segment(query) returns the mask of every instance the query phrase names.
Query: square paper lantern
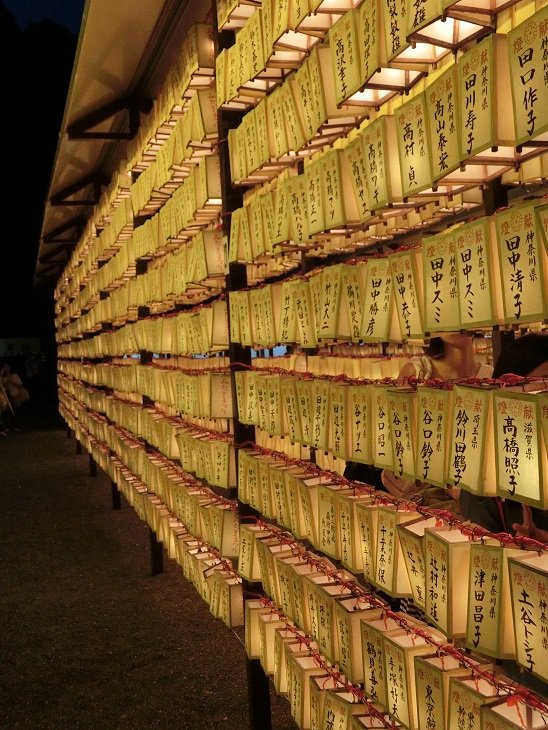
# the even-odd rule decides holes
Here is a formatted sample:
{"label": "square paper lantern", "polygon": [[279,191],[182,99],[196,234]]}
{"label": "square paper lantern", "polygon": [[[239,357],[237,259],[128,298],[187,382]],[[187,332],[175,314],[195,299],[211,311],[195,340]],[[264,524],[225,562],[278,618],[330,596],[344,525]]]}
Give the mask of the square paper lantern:
{"label": "square paper lantern", "polygon": [[482,540],[482,542],[472,544],[470,550],[470,567],[468,593],[468,617],[466,633],[466,645],[470,650],[499,659],[514,659],[516,651],[513,627],[508,568],[508,559],[520,555],[521,551],[502,546],[497,540]]}
{"label": "square paper lantern", "polygon": [[344,689],[333,689],[326,692],[324,703],[322,716],[323,724],[319,727],[349,728],[352,717],[362,714],[367,707],[359,701],[354,693]]}
{"label": "square paper lantern", "polygon": [[450,677],[460,677],[469,676],[470,670],[459,663],[457,659],[451,656],[440,653],[440,655],[430,656],[419,656],[415,658],[414,666],[415,676],[415,684],[418,712],[418,730],[446,730],[447,726],[449,686]]}
{"label": "square paper lantern", "polygon": [[514,629],[517,653],[517,662],[527,671],[539,677],[544,681],[548,681],[548,642],[546,638],[546,608],[548,592],[548,554],[526,554],[522,558],[510,558],[509,567]]}
{"label": "square paper lantern", "polygon": [[432,189],[432,175],[429,162],[431,155],[430,143],[428,135],[427,123],[426,97],[424,92],[420,92],[395,110],[396,128],[396,133],[401,171],[401,185],[404,198],[419,194]]}
{"label": "square paper lantern", "polygon": [[333,676],[327,675],[315,675],[310,678],[310,726],[311,730],[318,730],[322,727],[322,723],[324,708],[326,697],[330,690],[344,690],[344,679],[341,675]]}
{"label": "square paper lantern", "polygon": [[443,527],[426,528],[424,538],[426,573],[426,590],[425,615],[450,638],[459,637],[466,635],[468,595],[467,591],[470,559],[470,539],[458,530],[443,525]]}
{"label": "square paper lantern", "polygon": [[288,696],[290,703],[291,715],[298,727],[304,730],[310,727],[310,678],[315,675],[325,675],[325,669],[319,666],[315,657],[311,656],[297,656],[293,655],[289,657],[288,668]]}
{"label": "square paper lantern", "polygon": [[514,111],[515,137],[517,145],[543,145],[548,139],[548,86],[544,82],[544,50],[548,33],[547,26],[548,8],[544,7],[508,33],[507,38],[510,67],[510,78]]}
{"label": "square paper lantern", "polygon": [[422,338],[424,333],[423,297],[422,276],[422,252],[418,251],[406,251],[390,255],[390,266],[395,303],[399,319],[402,337],[404,339]]}
{"label": "square paper lantern", "polygon": [[414,445],[416,430],[416,391],[407,388],[389,389],[388,402],[392,441],[394,472],[397,476],[411,479],[415,479],[415,450]]}
{"label": "square paper lantern", "polygon": [[492,255],[496,245],[490,218],[485,217],[456,228],[454,234],[456,246],[456,253],[460,320],[464,328],[478,327],[502,323],[502,295],[500,289],[496,284],[498,275],[496,260]]}
{"label": "square paper lantern", "polygon": [[484,180],[488,180],[506,171],[511,166],[531,154],[531,150],[523,149],[518,153],[515,148],[515,138],[513,113],[509,113],[505,85],[509,76],[507,40],[502,36],[492,34],[464,53],[457,63],[459,100],[459,125],[460,147],[462,159],[466,161],[466,168],[463,174],[464,179],[475,180],[474,172],[484,176]]}
{"label": "square paper lantern", "polygon": [[534,708],[530,705],[514,697],[511,702],[506,699],[494,704],[482,706],[481,713],[481,724],[482,730],[528,730],[540,730],[547,727],[548,719],[547,714]]}
{"label": "square paper lantern", "polygon": [[362,560],[364,576],[367,582],[373,584],[375,577],[375,568],[377,541],[377,535],[378,515],[379,505],[373,501],[361,503],[356,506],[356,512],[358,524],[358,549]]}
{"label": "square paper lantern", "polygon": [[502,497],[511,499],[544,509],[548,508],[548,462],[546,446],[542,432],[541,399],[538,393],[524,392],[517,388],[497,390],[493,395],[493,401],[495,436],[495,449],[497,469],[497,494]]}
{"label": "square paper lantern", "polygon": [[473,676],[469,678],[451,678],[449,688],[449,713],[448,730],[459,730],[462,723],[462,717],[466,717],[466,727],[470,730],[481,730],[481,709],[483,705],[491,704],[500,699],[502,690],[484,679]]}
{"label": "square paper lantern", "polygon": [[[415,657],[430,655],[432,651],[432,644],[423,637],[414,634],[410,631],[403,630],[387,632],[384,637],[385,670],[387,682],[387,707],[390,715],[410,730],[416,730],[418,726],[418,706],[415,688],[415,678],[414,663]],[[428,629],[428,633],[437,643],[444,643],[446,637],[432,629]]]}
{"label": "square paper lantern", "polygon": [[425,611],[426,587],[426,569],[424,549],[424,535],[426,528],[435,526],[437,522],[436,518],[421,518],[398,526],[399,537],[411,586],[413,601],[419,609]]}
{"label": "square paper lantern", "polygon": [[390,262],[390,257],[373,257],[368,262],[365,293],[360,333],[363,342],[385,342],[391,340],[397,340],[399,335],[399,326],[397,326],[397,316],[394,301]]}
{"label": "square paper lantern", "polygon": [[458,264],[456,252],[455,231],[449,231],[445,233],[423,238],[422,248],[424,295],[425,331],[429,332],[450,331],[457,331],[461,329],[459,310],[455,305],[459,298],[458,283]]}
{"label": "square paper lantern", "polygon": [[397,526],[415,519],[419,516],[417,512],[401,509],[391,505],[379,507],[378,514],[375,573],[374,585],[392,597],[412,596],[411,587],[405,564]]}
{"label": "square paper lantern", "polygon": [[374,620],[380,618],[382,612],[381,603],[378,599],[372,604],[367,597],[349,597],[334,601],[333,610],[334,624],[338,643],[340,668],[352,683],[359,683],[363,682],[364,671],[360,629],[360,620]]}
{"label": "square paper lantern", "polygon": [[275,689],[278,694],[287,695],[287,662],[286,649],[287,645],[291,644],[297,652],[300,651],[302,655],[308,654],[309,650],[305,642],[306,637],[305,633],[293,625],[288,626],[286,622],[286,627],[280,627],[275,630],[274,645],[274,664],[273,681]]}
{"label": "square paper lantern", "polygon": [[535,210],[534,202],[527,203],[502,210],[494,216],[496,224],[501,280],[502,285],[505,321],[512,323],[542,321],[547,316],[547,298],[546,275],[547,266],[546,251],[543,245],[542,236]]}
{"label": "square paper lantern", "polygon": [[442,488],[446,487],[447,473],[447,466],[449,455],[449,436],[450,424],[449,417],[452,406],[452,391],[422,385],[417,388],[417,419],[415,444],[416,448],[415,460],[416,468],[416,478]]}
{"label": "square paper lantern", "polygon": [[401,613],[392,618],[384,616],[376,620],[361,620],[361,629],[364,673],[364,692],[368,698],[387,708],[389,701],[386,670],[384,642],[384,637],[394,634],[401,633],[402,625],[417,626],[427,628],[425,624]]}
{"label": "square paper lantern", "polygon": [[449,462],[448,471],[448,482],[474,494],[494,497],[496,487],[495,464],[493,449],[492,389],[485,387],[462,386],[456,385],[454,389]]}

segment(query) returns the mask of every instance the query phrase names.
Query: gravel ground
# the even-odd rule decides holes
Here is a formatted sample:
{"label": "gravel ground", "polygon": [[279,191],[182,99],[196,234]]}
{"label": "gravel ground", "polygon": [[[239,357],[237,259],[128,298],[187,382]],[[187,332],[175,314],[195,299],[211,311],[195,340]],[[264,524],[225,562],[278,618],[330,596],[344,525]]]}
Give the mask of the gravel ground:
{"label": "gravel ground", "polygon": [[[96,479],[89,476],[88,454],[76,455],[76,444],[58,424],[47,427],[22,419],[23,430],[0,439],[0,616],[0,728],[110,728],[179,728],[183,730],[249,727],[245,655],[240,636],[213,618],[175,562],[165,559],[163,574],[150,576],[149,529],[122,499],[122,510],[111,510],[110,480],[100,470]],[[276,730],[294,729],[287,702],[271,691],[272,727]]]}

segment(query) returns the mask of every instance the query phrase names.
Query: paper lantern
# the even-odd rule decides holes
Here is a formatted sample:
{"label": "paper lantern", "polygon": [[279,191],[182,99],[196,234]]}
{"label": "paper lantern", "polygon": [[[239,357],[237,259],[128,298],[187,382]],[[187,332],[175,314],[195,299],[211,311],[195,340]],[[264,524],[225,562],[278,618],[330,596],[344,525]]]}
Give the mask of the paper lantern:
{"label": "paper lantern", "polygon": [[340,668],[352,683],[358,683],[363,682],[364,672],[360,627],[360,620],[375,620],[380,618],[382,611],[377,602],[373,604],[366,598],[349,597],[334,601],[333,612],[334,624],[338,647]]}
{"label": "paper lantern", "polygon": [[502,497],[509,498],[545,509],[548,505],[548,492],[547,485],[548,463],[545,441],[542,434],[541,400],[536,392],[524,392],[518,388],[500,390],[493,394],[493,401],[495,436],[495,447],[497,470],[497,494]]}
{"label": "paper lantern", "polygon": [[461,386],[457,385],[454,389],[448,478],[448,482],[474,494],[493,496],[496,488],[495,463],[492,452],[493,448],[492,390],[486,387]]}
{"label": "paper lantern", "polygon": [[363,342],[384,342],[401,338],[397,321],[397,313],[394,303],[390,262],[390,257],[371,259],[368,263],[365,295],[360,333]]}
{"label": "paper lantern", "polygon": [[547,141],[548,121],[547,113],[548,91],[544,84],[539,84],[543,70],[543,50],[546,40],[546,19],[548,15],[548,9],[543,7],[508,33],[507,38],[510,66],[510,78],[514,111],[515,136],[517,145],[543,144]]}
{"label": "paper lantern", "polygon": [[546,251],[543,247],[534,203],[529,202],[497,213],[495,217],[499,247],[499,257],[504,307],[505,322],[518,322],[539,321],[545,319],[547,310],[546,293],[546,272],[547,268]]}
{"label": "paper lantern", "polygon": [[415,683],[417,702],[419,730],[446,730],[448,717],[449,680],[453,677],[462,677],[469,676],[470,670],[462,665],[452,656],[442,654],[438,656],[419,656],[415,658]]}
{"label": "paper lantern", "polygon": [[390,259],[390,268],[396,307],[403,339],[422,338],[424,333],[424,318],[422,308],[423,297],[421,281],[422,273],[422,258],[420,253],[406,251],[401,253],[391,254]]}
{"label": "paper lantern", "polygon": [[517,728],[525,728],[528,730],[539,730],[546,727],[548,718],[545,713],[534,708],[522,701],[512,698],[512,700],[505,699],[491,705],[484,705],[481,709],[481,726],[482,730],[517,730]]}
{"label": "paper lantern", "polygon": [[501,689],[483,679],[475,677],[467,678],[461,678],[451,677],[449,688],[449,707],[448,730],[458,730],[462,716],[466,717],[466,726],[472,730],[481,730],[481,709],[483,705],[489,704],[500,698]]}
{"label": "paper lantern", "polygon": [[415,479],[415,450],[414,446],[416,430],[416,405],[417,395],[415,391],[408,388],[388,389],[388,402],[390,425],[391,429],[394,472],[397,476],[411,479]]}
{"label": "paper lantern", "polygon": [[425,528],[436,526],[436,518],[421,518],[397,526],[398,533],[412,592],[413,602],[421,610],[425,611],[426,595],[426,575],[427,567],[425,563],[424,544],[424,538]]}
{"label": "paper lantern", "polygon": [[512,602],[513,620],[517,654],[517,662],[527,671],[539,677],[546,682],[548,678],[548,644],[545,633],[546,618],[546,598],[548,590],[548,558],[546,553],[530,555],[526,553],[522,558],[512,558],[508,561]]}
{"label": "paper lantern", "polygon": [[374,585],[389,595],[395,597],[411,596],[412,593],[397,529],[397,525],[416,519],[418,516],[418,512],[402,510],[392,505],[380,506],[378,512],[377,535],[375,557],[375,574]]}
{"label": "paper lantern", "polygon": [[238,567],[239,575],[250,582],[261,581],[261,575],[259,561],[255,546],[256,542],[255,535],[266,536],[271,533],[255,525],[240,524],[240,531]]}
{"label": "paper lantern", "polygon": [[287,695],[287,663],[285,647],[288,643],[292,645],[302,652],[302,655],[308,654],[308,650],[302,640],[305,638],[305,634],[296,627],[292,625],[287,628],[280,627],[275,630],[274,641],[274,662],[273,683],[277,693],[283,695]]}
{"label": "paper lantern", "polygon": [[331,727],[338,728],[349,728],[353,717],[363,714],[367,706],[359,702],[355,694],[347,690],[334,688],[326,692],[323,706],[322,719],[323,721],[321,727],[329,727],[332,722]]}
{"label": "paper lantern", "polygon": [[452,391],[420,386],[417,390],[417,426],[415,443],[416,447],[415,459],[416,469],[415,474],[416,478],[442,488],[446,486],[447,466],[449,451],[449,416],[452,404]]}
{"label": "paper lantern", "polygon": [[292,656],[289,657],[288,668],[288,696],[290,703],[291,715],[298,727],[304,730],[310,727],[310,689],[309,678],[315,675],[325,675],[325,670],[320,667],[313,656]]}
{"label": "paper lantern", "polygon": [[361,630],[364,672],[364,691],[367,697],[384,707],[388,708],[388,699],[386,669],[384,649],[384,636],[401,631],[401,621],[405,621],[409,625],[416,626],[420,625],[426,626],[418,621],[403,614],[396,614],[396,618],[382,617],[378,619],[361,621]]}
{"label": "paper lantern", "polygon": [[[403,629],[384,633],[384,656],[387,687],[387,706],[389,714],[411,730],[418,728],[418,705],[415,687],[414,658],[431,654],[432,646],[424,637],[416,635],[409,631]],[[443,642],[445,637],[429,628],[428,632],[434,641]]]}
{"label": "paper lantern", "polygon": [[373,584],[375,579],[376,571],[377,530],[379,505],[372,502],[366,502],[356,505],[356,512],[358,523],[358,549],[362,560],[364,576],[367,582]]}
{"label": "paper lantern", "polygon": [[425,327],[427,332],[450,331],[458,331],[461,327],[460,314],[459,310],[455,305],[459,299],[458,282],[458,262],[456,252],[455,231],[450,231],[446,233],[424,238],[422,247],[423,267]]}
{"label": "paper lantern", "polygon": [[459,637],[466,635],[466,627],[468,599],[468,584],[470,560],[470,542],[467,536],[456,530],[446,526],[440,527],[431,527],[426,529],[424,539],[426,574],[426,586],[425,615],[450,638]]}
{"label": "paper lantern", "polygon": [[484,540],[480,543],[472,543],[470,551],[470,570],[468,592],[468,617],[466,635],[466,646],[473,651],[500,659],[515,658],[515,640],[512,623],[508,568],[508,559],[519,556],[521,551],[501,546],[497,541]]}
{"label": "paper lantern", "polygon": [[[308,597],[310,622],[310,633],[317,641],[321,652],[333,663],[338,662],[339,650],[337,636],[335,629],[333,612],[335,599],[351,595],[351,590],[343,585],[336,576],[327,581],[324,576],[309,574],[304,579],[305,592]],[[338,575],[341,580],[351,580],[352,576],[341,570]]]}
{"label": "paper lantern", "polygon": [[487,325],[502,323],[502,299],[499,288],[495,284],[498,274],[492,254],[496,246],[492,234],[493,229],[490,218],[482,218],[457,228],[454,232],[456,248],[459,308],[459,319],[464,327],[479,327]]}
{"label": "paper lantern", "polygon": [[336,493],[336,500],[337,526],[340,543],[340,557],[342,564],[354,573],[363,571],[362,545],[360,535],[358,517],[356,509],[357,505],[371,502],[371,497],[363,496],[353,490],[341,490]]}
{"label": "paper lantern", "polygon": [[427,127],[426,97],[424,91],[400,106],[395,112],[396,130],[400,164],[402,193],[405,198],[431,189],[433,181],[429,163],[431,153]]}
{"label": "paper lantern", "polygon": [[272,675],[274,671],[274,639],[276,630],[286,625],[285,619],[279,618],[278,614],[274,612],[259,612],[258,617],[259,641],[259,657],[261,665],[267,675]]}

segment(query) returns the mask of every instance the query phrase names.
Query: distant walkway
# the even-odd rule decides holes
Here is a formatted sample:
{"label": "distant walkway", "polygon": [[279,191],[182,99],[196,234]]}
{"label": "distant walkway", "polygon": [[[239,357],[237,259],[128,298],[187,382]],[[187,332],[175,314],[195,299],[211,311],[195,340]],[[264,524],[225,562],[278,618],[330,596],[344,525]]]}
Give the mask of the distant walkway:
{"label": "distant walkway", "polygon": [[[90,477],[88,454],[76,455],[76,440],[67,438],[65,430],[26,430],[0,438],[0,722],[0,728],[59,729],[74,728],[209,730],[213,728],[247,729],[247,690],[244,650],[238,637],[210,614],[206,605],[183,577],[180,567],[165,557],[165,572],[151,578],[148,528],[122,499],[122,510],[112,511],[110,481],[99,469],[97,478]],[[288,704],[274,696],[275,729],[284,730],[295,727],[290,720]]]}

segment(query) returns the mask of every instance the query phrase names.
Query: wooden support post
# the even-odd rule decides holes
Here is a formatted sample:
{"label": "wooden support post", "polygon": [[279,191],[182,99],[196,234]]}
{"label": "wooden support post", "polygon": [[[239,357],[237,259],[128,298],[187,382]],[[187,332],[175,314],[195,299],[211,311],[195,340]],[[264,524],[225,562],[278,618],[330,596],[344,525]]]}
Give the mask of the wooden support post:
{"label": "wooden support post", "polygon": [[150,546],[151,568],[151,575],[156,575],[162,573],[164,569],[163,558],[163,546],[158,540],[155,532],[149,527]]}
{"label": "wooden support post", "polygon": [[90,453],[89,456],[89,476],[94,478],[97,477],[97,465],[92,455]]}
{"label": "wooden support post", "polygon": [[121,509],[121,496],[116,484],[114,481],[111,481],[112,510],[117,510]]}
{"label": "wooden support post", "polygon": [[77,455],[81,455],[82,453],[82,446],[80,441],[78,440],[76,440],[76,453]]}

